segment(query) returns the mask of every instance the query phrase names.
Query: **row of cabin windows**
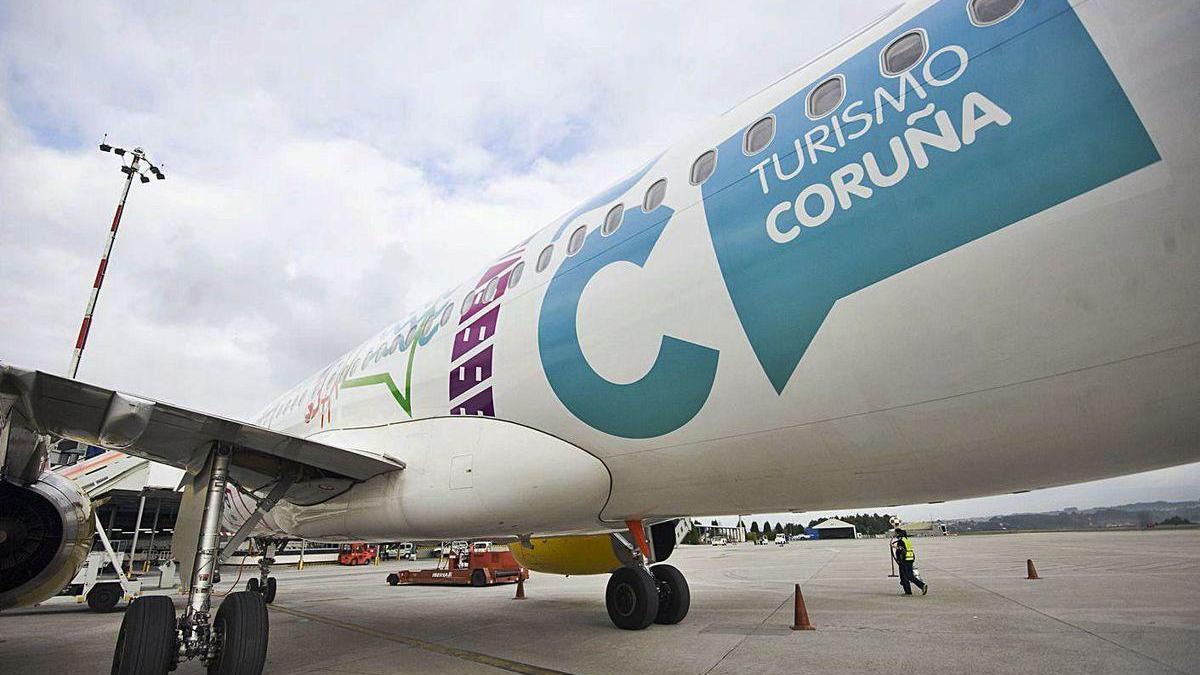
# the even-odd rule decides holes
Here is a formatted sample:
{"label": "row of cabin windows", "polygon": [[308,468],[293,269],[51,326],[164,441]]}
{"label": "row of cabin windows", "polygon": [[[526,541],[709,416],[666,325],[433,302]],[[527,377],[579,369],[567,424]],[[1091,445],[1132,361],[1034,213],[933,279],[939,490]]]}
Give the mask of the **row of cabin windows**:
{"label": "row of cabin windows", "polygon": [[[499,290],[500,277],[494,277],[485,287],[467,295],[464,299],[461,308],[461,314],[465,315],[474,304],[485,304],[494,300]],[[522,277],[525,263],[520,261],[510,272],[507,285],[508,289],[516,288]],[[452,308],[448,305],[440,321],[443,326],[449,321]]]}
{"label": "row of cabin windows", "polygon": [[[923,59],[928,49],[928,41],[924,30],[916,29],[903,34],[889,43],[880,53],[880,69],[885,76],[896,77],[908,71]],[[833,75],[810,90],[806,100],[806,113],[813,120],[820,119],[834,111],[845,99],[845,81],[843,75]],[[971,21],[978,26],[990,26],[1009,18],[1023,4],[1024,0],[972,0],[968,4],[968,11]],[[743,152],[747,155],[753,155],[765,149],[771,142],[775,134],[775,118],[769,115],[754,123],[746,132],[743,139]],[[692,182],[698,185],[709,177],[716,164],[716,150],[710,150],[700,156],[693,165]]]}
{"label": "row of cabin windows", "polygon": [[[643,211],[649,213],[661,206],[665,199],[667,184],[667,180],[663,178],[656,181],[648,188],[644,196],[642,206]],[[619,203],[610,209],[607,213],[600,229],[602,236],[610,236],[618,230],[623,222],[625,207],[623,203]],[[581,225],[573,231],[567,242],[566,253],[568,257],[573,256],[581,250],[586,240],[587,225]],[[538,256],[535,271],[540,273],[548,267],[553,257],[554,243],[546,246]]]}
{"label": "row of cabin windows", "polygon": [[[908,71],[923,59],[928,49],[928,41],[924,30],[916,29],[903,34],[889,43],[880,53],[880,68],[885,76],[896,77]],[[845,99],[845,81],[843,75],[833,75],[810,90],[806,102],[806,112],[812,120],[820,119],[834,111]],[[968,4],[970,19],[976,26],[990,26],[1008,18],[1023,4],[1024,0],[971,0]],[[773,140],[776,129],[775,115],[767,115],[750,126],[743,137],[743,153],[749,156],[756,154],[767,148]],[[692,164],[689,174],[689,183],[699,187],[712,176],[717,166],[717,149],[711,149],[701,154]],[[664,178],[653,183],[644,194],[642,210],[650,213],[664,202],[668,180]],[[609,236],[617,231],[623,221],[624,205],[619,203],[608,212],[601,228],[601,235]],[[573,256],[581,250],[586,240],[587,226],[582,224],[569,237],[566,250],[566,256]],[[534,270],[539,273],[549,266],[553,258],[554,244],[549,244],[540,252]],[[464,312],[470,307],[473,299],[481,296],[486,303],[494,299],[495,291],[489,287],[467,297],[463,305]],[[515,286],[524,263],[514,270],[509,286]]]}

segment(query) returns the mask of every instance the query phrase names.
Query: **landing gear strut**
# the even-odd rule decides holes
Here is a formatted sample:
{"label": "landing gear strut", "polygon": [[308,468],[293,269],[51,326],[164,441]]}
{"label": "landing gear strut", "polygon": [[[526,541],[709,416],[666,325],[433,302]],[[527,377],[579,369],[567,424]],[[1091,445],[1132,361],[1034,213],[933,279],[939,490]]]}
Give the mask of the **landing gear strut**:
{"label": "landing gear strut", "polygon": [[641,523],[637,521],[628,522],[635,545],[629,546],[632,559],[629,565],[618,569],[611,575],[606,591],[606,607],[611,620],[617,627],[628,630],[641,630],[653,623],[669,625],[679,623],[688,613],[690,606],[690,591],[685,578],[677,568],[666,564],[647,566],[647,561],[651,556],[650,546]]}
{"label": "landing gear strut", "polygon": [[207,666],[210,674],[233,675],[258,675],[264,667],[269,630],[267,609],[263,597],[257,593],[243,591],[228,594],[210,624],[210,611],[214,577],[219,557],[219,530],[232,452],[230,445],[216,442],[211,452],[208,467],[209,474],[196,554],[192,571],[188,604],[182,616],[176,622],[172,600],[163,596],[146,596],[135,599],[125,613],[114,654],[112,675],[132,675],[142,673],[165,674],[183,660],[198,658]]}

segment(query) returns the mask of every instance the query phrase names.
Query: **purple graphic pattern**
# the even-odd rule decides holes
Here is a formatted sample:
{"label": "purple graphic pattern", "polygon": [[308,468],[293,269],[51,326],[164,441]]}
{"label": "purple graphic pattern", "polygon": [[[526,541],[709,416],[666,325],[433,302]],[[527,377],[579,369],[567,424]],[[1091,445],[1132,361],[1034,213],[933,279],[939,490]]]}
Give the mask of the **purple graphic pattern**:
{"label": "purple graphic pattern", "polygon": [[[520,254],[525,250],[523,246],[504,255],[504,259],[491,266],[481,277],[473,290],[473,300],[460,317],[452,348],[451,367],[448,377],[448,389],[451,415],[468,415],[496,417],[491,380],[493,369],[493,343],[497,329],[501,300],[507,289],[512,270],[520,260]],[[485,290],[493,279],[497,280],[495,296],[488,302]]]}

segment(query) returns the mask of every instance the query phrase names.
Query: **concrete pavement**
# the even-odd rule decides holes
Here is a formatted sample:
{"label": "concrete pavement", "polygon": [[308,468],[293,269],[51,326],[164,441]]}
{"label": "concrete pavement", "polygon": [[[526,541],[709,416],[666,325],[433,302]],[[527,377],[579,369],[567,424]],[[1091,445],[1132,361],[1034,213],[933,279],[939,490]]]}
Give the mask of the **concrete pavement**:
{"label": "concrete pavement", "polygon": [[[915,672],[1200,673],[1200,530],[1013,534],[914,540],[922,576],[932,584],[929,596],[900,597],[897,580],[888,578],[887,543],[883,539],[792,543],[786,546],[682,547],[670,560],[689,577],[693,608],[684,623],[633,632],[615,630],[604,611],[605,576],[561,578],[536,573],[526,585],[528,600],[513,601],[514,585],[487,588],[391,587],[384,582],[387,572],[431,561],[353,568],[323,566],[278,570],[280,591],[272,612],[268,673],[526,672],[627,673]],[[107,673],[121,613],[94,614],[64,597],[37,608],[0,613],[0,670],[6,672]],[[793,583],[801,583],[815,631],[791,631]],[[1025,558],[1034,558],[1042,580],[1025,580]],[[197,663],[187,663],[178,673],[203,672]],[[222,591],[230,587],[233,576],[227,571]]]}

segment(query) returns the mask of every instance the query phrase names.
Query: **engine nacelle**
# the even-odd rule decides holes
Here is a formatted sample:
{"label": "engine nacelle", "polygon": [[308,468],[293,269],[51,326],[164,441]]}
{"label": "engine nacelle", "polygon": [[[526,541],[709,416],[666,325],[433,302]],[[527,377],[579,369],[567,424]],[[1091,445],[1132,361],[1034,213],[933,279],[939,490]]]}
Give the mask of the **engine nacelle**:
{"label": "engine nacelle", "polygon": [[0,609],[36,604],[58,594],[78,572],[91,549],[94,531],[91,501],[73,481],[50,471],[46,471],[27,487],[0,480]]}

